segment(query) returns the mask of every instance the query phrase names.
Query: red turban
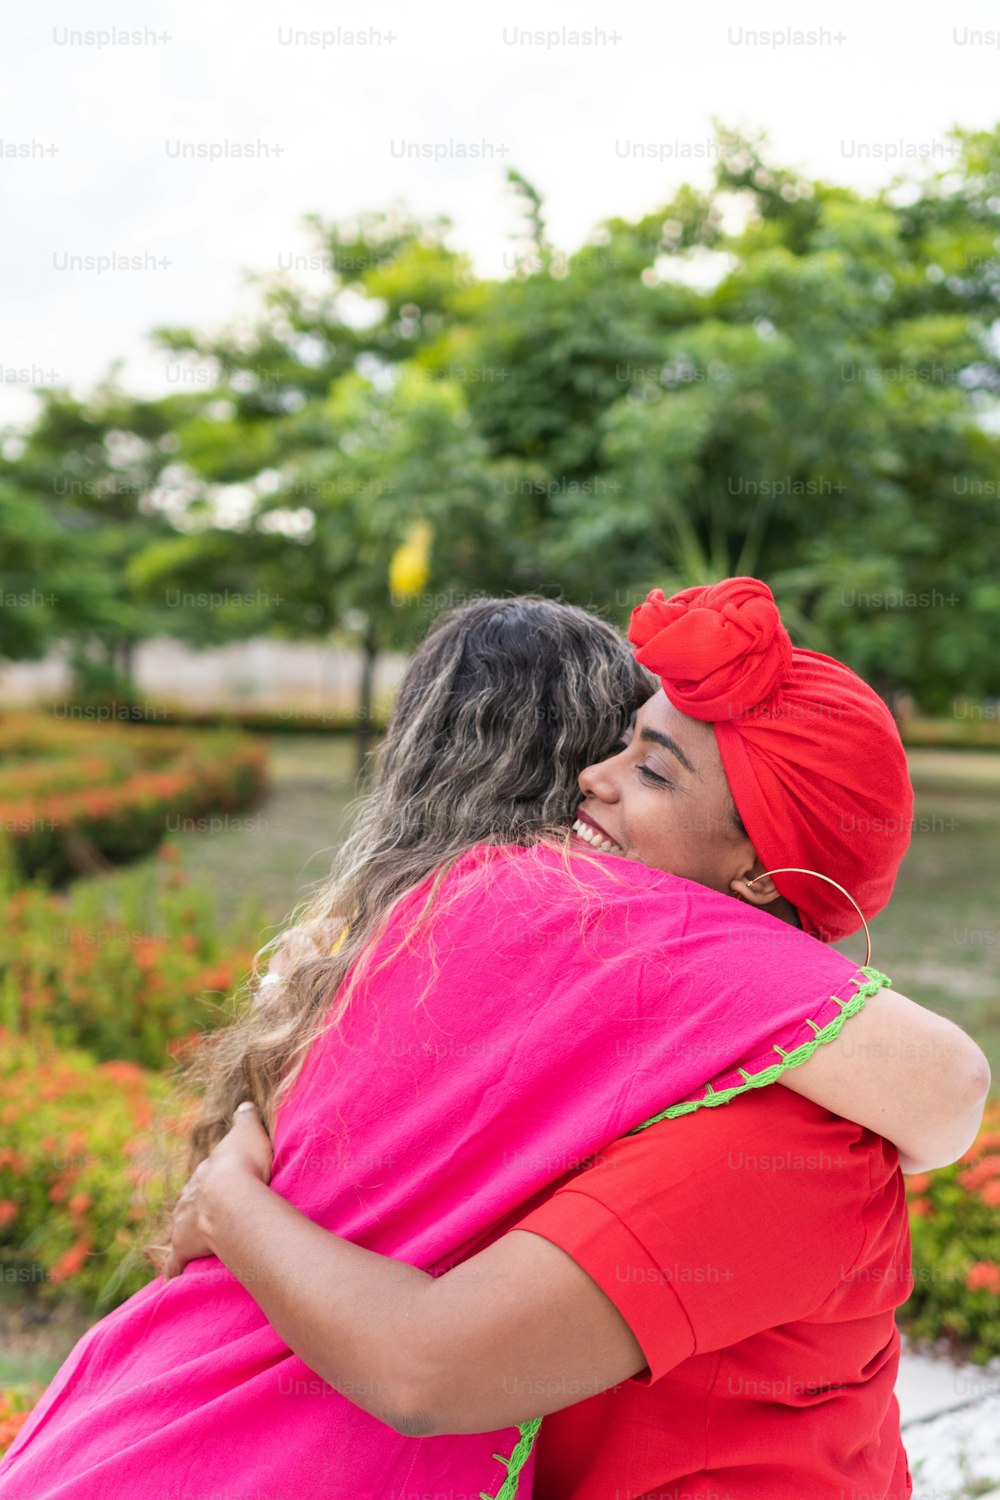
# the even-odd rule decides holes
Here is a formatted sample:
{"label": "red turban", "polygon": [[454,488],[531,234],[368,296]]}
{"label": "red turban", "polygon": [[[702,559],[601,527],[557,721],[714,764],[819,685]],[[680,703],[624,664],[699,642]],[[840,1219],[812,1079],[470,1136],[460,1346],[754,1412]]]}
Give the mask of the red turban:
{"label": "red turban", "polygon": [[[766,870],[795,865],[827,875],[848,890],[869,920],[889,901],[898,867],[910,841],[913,795],[901,740],[889,709],[873,689],[847,667],[829,656],[792,646],[769,587],[754,578],[732,578],[714,586],[690,588],[667,599],[658,588],[633,613],[628,633],[638,662],[659,676],[670,703],[685,715],[713,723],[723,766],[738,813]],[[776,875],[774,885],[796,908],[806,931],[833,942],[859,929],[857,913],[833,887],[810,876]]]}

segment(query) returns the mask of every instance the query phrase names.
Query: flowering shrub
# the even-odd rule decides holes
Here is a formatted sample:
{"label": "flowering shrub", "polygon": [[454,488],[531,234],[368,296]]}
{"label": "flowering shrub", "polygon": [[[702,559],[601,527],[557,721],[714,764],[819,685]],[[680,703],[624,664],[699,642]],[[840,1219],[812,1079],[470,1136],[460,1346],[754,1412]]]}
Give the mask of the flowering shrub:
{"label": "flowering shrub", "polygon": [[60,1051],[42,1032],[33,1039],[0,1030],[0,1262],[5,1283],[44,1303],[69,1294],[97,1312],[119,1303],[156,1274],[138,1251],[138,1237],[172,1190],[181,1144],[181,1127],[166,1120],[167,1081],[131,1062],[99,1062],[82,1051]]}
{"label": "flowering shrub", "polygon": [[913,1251],[914,1292],[899,1316],[911,1338],[948,1338],[978,1364],[1000,1353],[1000,1102],[989,1105],[978,1139],[956,1165],[930,1173],[906,1178]]}
{"label": "flowering shrub", "polygon": [[[218,708],[200,708],[160,701],[156,706],[157,719],[167,723],[207,729],[240,729],[251,732],[286,735],[328,733],[335,737],[355,734],[359,726],[359,712],[356,706],[335,705],[286,707],[249,706]],[[382,735],[386,729],[392,708],[392,694],[387,694],[374,704],[367,725],[373,734]]]}
{"label": "flowering shrub", "polygon": [[0,1390],[0,1457],[10,1447],[25,1421],[31,1409],[42,1394],[42,1388],[36,1384]]}
{"label": "flowering shrub", "polygon": [[103,881],[77,884],[68,894],[52,894],[38,884],[15,886],[0,873],[0,1025],[22,1036],[45,1030],[59,1045],[87,1047],[98,1059],[132,1061],[162,1069],[188,1040],[227,1017],[223,1001],[247,974],[260,941],[261,915],[247,908],[232,930],[219,933],[210,892],[190,885],[178,862],[178,846],[167,843],[160,847],[161,864],[120,875],[116,880],[117,908],[112,914]]}
{"label": "flowering shrub", "polygon": [[68,723],[24,713],[0,717],[0,831],[8,838],[15,867],[23,880],[39,873],[58,883],[76,874],[143,856],[162,842],[168,815],[186,818],[248,806],[260,793],[266,777],[266,750],[255,742],[233,734],[200,734],[176,728],[152,729],[125,724]]}
{"label": "flowering shrub", "polygon": [[115,761],[112,757],[93,754],[52,757],[34,763],[24,764],[4,762],[0,766],[0,802],[6,803],[40,793],[49,794],[100,784],[109,784],[124,777],[127,769],[124,763]]}

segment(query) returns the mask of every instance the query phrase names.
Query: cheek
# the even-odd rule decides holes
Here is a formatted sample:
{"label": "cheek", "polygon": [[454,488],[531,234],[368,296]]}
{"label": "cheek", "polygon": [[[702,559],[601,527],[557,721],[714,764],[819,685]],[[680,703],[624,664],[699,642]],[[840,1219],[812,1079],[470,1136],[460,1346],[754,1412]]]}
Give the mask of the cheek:
{"label": "cheek", "polygon": [[689,865],[704,845],[704,838],[693,827],[694,812],[673,794],[648,796],[636,808],[628,829],[630,849],[648,863],[657,867],[674,871],[679,861]]}

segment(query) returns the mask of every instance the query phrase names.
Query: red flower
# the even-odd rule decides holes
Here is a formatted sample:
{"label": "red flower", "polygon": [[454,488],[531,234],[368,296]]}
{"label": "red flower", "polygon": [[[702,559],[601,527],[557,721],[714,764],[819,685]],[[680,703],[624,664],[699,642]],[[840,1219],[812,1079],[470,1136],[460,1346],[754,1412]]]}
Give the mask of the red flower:
{"label": "red flower", "polygon": [[18,1216],[19,1210],[19,1205],[12,1200],[6,1199],[0,1199],[0,1227],[10,1223]]}
{"label": "red flower", "polygon": [[985,1289],[1000,1296],[1000,1265],[995,1263],[982,1261],[974,1263],[966,1277],[966,1285],[969,1290]]}
{"label": "red flower", "polygon": [[139,1065],[129,1060],[110,1060],[98,1065],[99,1071],[111,1078],[116,1082],[123,1085],[140,1083],[145,1080],[145,1073]]}
{"label": "red flower", "polygon": [[139,944],[136,949],[136,963],[141,970],[148,971],[154,967],[162,954],[163,946],[160,940],[154,938]]}
{"label": "red flower", "polygon": [[976,1160],[958,1175],[957,1181],[966,1191],[974,1192],[984,1184],[1000,1176],[1000,1155],[992,1154]]}
{"label": "red flower", "polygon": [[5,1416],[0,1416],[0,1455],[4,1452],[13,1442],[30,1413],[26,1411],[10,1413]]}
{"label": "red flower", "polygon": [[72,1276],[78,1274],[90,1250],[90,1240],[83,1238],[61,1254],[49,1274],[51,1281],[60,1282]]}

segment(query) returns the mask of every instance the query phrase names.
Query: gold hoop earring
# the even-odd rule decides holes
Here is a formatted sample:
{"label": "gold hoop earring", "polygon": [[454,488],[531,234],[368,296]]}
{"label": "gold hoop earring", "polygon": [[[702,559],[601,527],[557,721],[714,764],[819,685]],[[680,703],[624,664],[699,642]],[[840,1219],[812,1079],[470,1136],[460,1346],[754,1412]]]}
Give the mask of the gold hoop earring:
{"label": "gold hoop earring", "polygon": [[866,955],[863,967],[868,967],[870,963],[872,947],[869,928],[864,916],[858,904],[846,889],[830,878],[818,872],[797,867],[784,867],[764,872],[745,883],[750,886],[767,876],[785,873],[797,873],[811,875],[822,880],[836,888],[851,904],[857,912],[865,932],[867,947]]}

